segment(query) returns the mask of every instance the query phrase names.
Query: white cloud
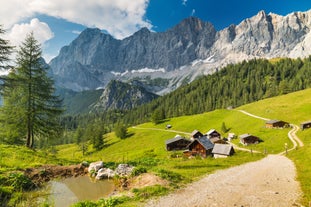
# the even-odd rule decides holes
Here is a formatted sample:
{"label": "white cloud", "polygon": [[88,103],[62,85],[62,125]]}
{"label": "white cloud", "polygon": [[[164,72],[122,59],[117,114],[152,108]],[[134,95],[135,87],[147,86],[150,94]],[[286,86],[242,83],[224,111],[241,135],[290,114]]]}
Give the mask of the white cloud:
{"label": "white cloud", "polygon": [[42,22],[41,22],[36,18],[35,18],[30,21],[30,23],[14,24],[12,28],[10,29],[6,35],[11,44],[15,46],[19,46],[21,42],[25,40],[26,35],[32,32],[33,32],[34,36],[39,43],[44,47],[44,43],[54,37],[54,35],[50,28],[46,23]]}
{"label": "white cloud", "polygon": [[28,18],[33,17],[38,14],[44,14],[46,15],[64,19],[71,22],[81,24],[90,27],[97,27],[101,29],[104,29],[117,38],[123,38],[129,36],[142,27],[146,27],[150,29],[152,27],[151,23],[144,19],[149,0],[137,0],[133,1],[125,0],[90,0],[86,1],[74,0],[16,0],[0,0],[0,19],[4,21],[0,23],[5,25],[5,28],[9,28],[15,24]]}
{"label": "white cloud", "polygon": [[81,32],[82,31],[74,30],[71,32],[74,34],[78,34],[78,36]]}

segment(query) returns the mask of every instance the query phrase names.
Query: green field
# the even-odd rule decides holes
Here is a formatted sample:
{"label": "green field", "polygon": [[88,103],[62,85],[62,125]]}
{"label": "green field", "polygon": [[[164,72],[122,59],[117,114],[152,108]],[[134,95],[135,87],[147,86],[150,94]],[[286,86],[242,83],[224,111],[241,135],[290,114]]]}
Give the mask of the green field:
{"label": "green field", "polygon": [[[0,145],[0,175],[4,175],[9,171],[38,166],[45,164],[63,164],[79,163],[85,160],[90,162],[93,161],[102,160],[112,166],[122,163],[127,162],[140,166],[146,167],[148,171],[158,174],[164,170],[169,174],[179,178],[179,180],[172,179],[172,183],[171,188],[181,187],[184,184],[198,179],[205,175],[221,169],[260,159],[265,156],[263,153],[258,154],[239,151],[233,156],[226,159],[215,159],[211,158],[203,159],[199,158],[193,159],[186,159],[182,157],[174,158],[183,152],[167,152],[165,149],[165,140],[172,138],[178,133],[165,130],[166,124],[171,124],[173,130],[189,133],[196,129],[204,133],[211,129],[215,129],[220,132],[225,138],[228,133],[223,133],[220,128],[224,122],[230,133],[238,135],[246,133],[252,134],[261,138],[264,141],[256,145],[250,146],[247,148],[263,152],[274,154],[284,151],[284,144],[288,143],[290,148],[293,146],[287,136],[289,129],[269,129],[265,128],[265,121],[248,116],[236,110],[214,110],[216,111],[190,116],[186,116],[169,119],[160,124],[147,123],[128,129],[128,138],[122,140],[118,138],[112,133],[106,135],[105,138],[106,147],[100,151],[93,151],[90,146],[87,154],[83,156],[81,151],[76,144],[57,146],[55,155],[48,151],[33,151],[23,147],[19,147]],[[294,93],[249,104],[238,108],[263,117],[282,120],[299,125],[302,121],[311,120],[311,89]],[[297,179],[301,182],[301,186],[304,193],[303,204],[307,204],[311,199],[310,161],[311,151],[311,130],[298,131],[298,135],[303,141],[305,146],[296,150],[289,152],[288,157],[293,160],[296,165],[298,173]],[[242,147],[236,139],[234,143]],[[184,136],[189,138],[189,134]]]}

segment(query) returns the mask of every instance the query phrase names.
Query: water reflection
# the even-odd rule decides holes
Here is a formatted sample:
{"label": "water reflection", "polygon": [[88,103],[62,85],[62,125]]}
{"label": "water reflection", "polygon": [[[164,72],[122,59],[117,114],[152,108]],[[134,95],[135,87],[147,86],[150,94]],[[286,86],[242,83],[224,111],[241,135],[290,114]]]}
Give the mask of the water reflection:
{"label": "water reflection", "polygon": [[83,176],[79,177],[75,177],[63,179],[62,180],[50,181],[44,189],[40,190],[44,194],[49,198],[39,198],[38,201],[40,202],[48,200],[48,203],[52,204],[56,207],[65,207],[70,205],[79,201],[88,200],[97,200],[101,198],[106,197],[113,192],[114,188],[114,184],[111,180],[95,181],[91,180],[88,176]]}

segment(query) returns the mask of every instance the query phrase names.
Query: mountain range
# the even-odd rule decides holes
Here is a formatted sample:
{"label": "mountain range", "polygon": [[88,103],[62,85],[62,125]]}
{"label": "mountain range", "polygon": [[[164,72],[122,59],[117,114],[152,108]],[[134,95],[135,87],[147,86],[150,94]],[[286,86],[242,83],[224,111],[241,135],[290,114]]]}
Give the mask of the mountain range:
{"label": "mountain range", "polygon": [[161,95],[171,92],[180,86],[189,83],[200,76],[213,73],[226,65],[256,58],[296,57],[305,57],[311,54],[311,10],[306,12],[296,12],[283,16],[271,13],[267,15],[263,10],[253,17],[243,20],[239,25],[231,25],[223,30],[217,31],[212,24],[193,17],[189,17],[167,31],[158,33],[150,31],[146,28],[142,28],[131,36],[122,40],[116,39],[98,29],[86,29],[69,45],[62,48],[58,56],[51,60],[49,64],[57,86],[75,91],[93,90],[105,88],[112,79],[124,82],[135,82],[150,92]]}

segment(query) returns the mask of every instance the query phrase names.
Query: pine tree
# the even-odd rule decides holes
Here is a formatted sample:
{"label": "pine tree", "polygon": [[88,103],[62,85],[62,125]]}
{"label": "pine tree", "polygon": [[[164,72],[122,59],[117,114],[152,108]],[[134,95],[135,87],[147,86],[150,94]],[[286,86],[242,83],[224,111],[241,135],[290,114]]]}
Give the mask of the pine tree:
{"label": "pine tree", "polygon": [[[12,53],[13,47],[9,45],[9,41],[4,39],[0,38],[0,69],[7,69],[11,66],[8,65],[8,63],[10,60],[10,56]],[[5,30],[3,30],[1,24],[0,27],[0,35],[3,35],[5,32]]]}
{"label": "pine tree", "polygon": [[47,76],[47,68],[41,56],[41,50],[40,45],[31,32],[22,44],[17,54],[16,67],[4,80],[3,89],[2,91],[4,100],[4,104],[1,110],[0,120],[4,126],[2,132],[6,137],[8,139],[19,139],[26,138],[26,146],[33,149],[35,139],[50,138],[55,137],[60,135],[61,128],[59,122],[59,117],[62,113],[61,102],[58,97],[54,95],[53,80]]}

